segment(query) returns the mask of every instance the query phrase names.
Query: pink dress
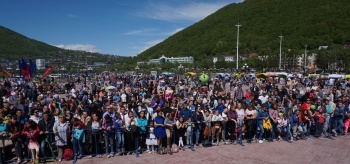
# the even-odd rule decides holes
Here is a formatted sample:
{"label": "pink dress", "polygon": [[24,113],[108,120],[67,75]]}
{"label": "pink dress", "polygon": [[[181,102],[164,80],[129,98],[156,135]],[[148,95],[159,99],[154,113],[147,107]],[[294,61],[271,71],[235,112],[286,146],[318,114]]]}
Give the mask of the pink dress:
{"label": "pink dress", "polygon": [[[37,140],[38,136],[38,131],[36,130],[35,129],[32,133],[32,137],[29,138],[29,142],[28,147],[30,149],[39,149],[38,138]],[[23,133],[26,135],[31,134],[27,131]]]}

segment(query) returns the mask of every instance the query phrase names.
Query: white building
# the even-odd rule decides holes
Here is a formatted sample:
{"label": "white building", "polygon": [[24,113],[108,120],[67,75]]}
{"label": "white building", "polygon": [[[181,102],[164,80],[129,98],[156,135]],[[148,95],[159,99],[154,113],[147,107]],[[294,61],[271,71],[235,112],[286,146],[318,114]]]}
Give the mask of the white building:
{"label": "white building", "polygon": [[158,59],[150,59],[149,62],[152,63],[164,63],[168,62],[175,63],[173,62],[182,63],[193,63],[194,59],[192,56],[186,57],[169,57],[171,58],[165,57],[164,55],[162,56]]}
{"label": "white building", "polygon": [[36,59],[36,64],[37,70],[41,70],[46,69],[45,64],[45,59]]}
{"label": "white building", "polygon": [[314,67],[318,67],[315,65],[316,59],[317,54],[313,53],[311,54],[307,54],[306,59],[306,65],[305,62],[305,58],[304,56],[306,55],[302,54],[301,56],[297,57],[297,63],[299,67],[304,67],[305,65],[307,66]]}
{"label": "white building", "polygon": [[[227,62],[236,62],[237,58],[237,55],[231,54],[225,54],[227,55],[223,55],[224,61]],[[247,60],[248,57],[241,54],[239,54],[239,60]],[[213,62],[216,63],[219,59],[218,57],[213,57]]]}
{"label": "white building", "polygon": [[218,57],[213,57],[213,61],[215,64],[218,60]]}
{"label": "white building", "polygon": [[228,54],[224,55],[224,60],[227,62],[232,62],[237,60],[238,59],[233,57],[235,56],[231,54]]}

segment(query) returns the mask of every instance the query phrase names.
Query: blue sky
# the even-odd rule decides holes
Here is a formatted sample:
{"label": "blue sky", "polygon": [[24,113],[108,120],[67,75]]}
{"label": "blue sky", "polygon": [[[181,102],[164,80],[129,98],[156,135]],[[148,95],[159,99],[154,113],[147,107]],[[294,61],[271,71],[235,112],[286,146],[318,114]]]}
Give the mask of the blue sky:
{"label": "blue sky", "polygon": [[228,4],[243,1],[241,0],[2,0],[0,3],[0,25],[37,40],[63,48],[126,56],[134,56],[162,41],[174,34],[202,19]]}

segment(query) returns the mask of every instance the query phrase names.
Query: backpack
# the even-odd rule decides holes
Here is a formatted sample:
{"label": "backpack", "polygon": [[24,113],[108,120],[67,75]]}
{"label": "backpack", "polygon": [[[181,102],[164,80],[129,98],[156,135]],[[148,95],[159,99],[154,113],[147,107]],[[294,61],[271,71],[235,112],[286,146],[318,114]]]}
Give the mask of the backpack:
{"label": "backpack", "polygon": [[178,153],[179,151],[179,149],[177,145],[175,144],[173,144],[171,148],[172,153]]}
{"label": "backpack", "polygon": [[66,149],[65,149],[63,154],[64,160],[68,161],[73,159],[74,154],[73,156],[73,150],[68,148]]}
{"label": "backpack", "polygon": [[270,130],[272,127],[271,123],[269,119],[263,119],[263,128],[267,130]]}

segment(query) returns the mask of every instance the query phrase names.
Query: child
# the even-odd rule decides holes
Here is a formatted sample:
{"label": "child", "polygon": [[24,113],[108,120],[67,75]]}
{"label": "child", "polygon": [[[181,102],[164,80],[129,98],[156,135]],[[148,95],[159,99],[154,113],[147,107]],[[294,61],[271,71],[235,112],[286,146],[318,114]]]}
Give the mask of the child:
{"label": "child", "polygon": [[[31,152],[32,156],[32,162],[33,164],[39,160],[39,146],[38,139],[39,131],[37,129],[37,125],[34,121],[30,120],[28,120],[26,124],[26,128],[24,129],[23,130],[22,135],[24,135],[28,137],[29,141],[28,147]],[[35,158],[35,162],[34,160]]]}
{"label": "child", "polygon": [[116,119],[114,126],[116,137],[116,152],[119,151],[119,155],[123,155],[125,150],[124,145],[124,136],[125,128],[125,124],[121,118],[121,117],[120,113],[116,113],[115,115]]}
{"label": "child", "polygon": [[74,118],[73,125],[74,125],[73,138],[73,143],[75,147],[76,153],[75,151],[75,155],[79,154],[78,157],[79,159],[82,158],[83,152],[83,144],[85,141],[85,135],[84,130],[85,126],[84,123],[77,118]]}
{"label": "child", "polygon": [[[107,157],[107,158],[114,157],[114,131],[114,123],[111,118],[110,115],[107,115],[103,118],[105,118],[105,121],[103,125],[102,124],[102,129],[104,130],[105,148],[106,153]],[[109,153],[109,149],[110,147],[110,151]]]}
{"label": "child", "polygon": [[224,120],[222,116],[220,115],[218,110],[215,110],[210,122],[214,123],[213,124],[212,133],[213,137],[212,135],[212,143],[214,143],[214,138],[216,138],[216,142],[217,141],[215,145],[217,146],[219,145],[221,128],[221,121],[223,121]]}
{"label": "child", "polygon": [[176,123],[177,131],[177,133],[179,137],[179,147],[180,151],[182,148],[183,152],[185,150],[183,142],[183,139],[185,135],[186,129],[184,121],[184,117],[182,116],[181,115]]}
{"label": "child", "polygon": [[192,138],[193,138],[192,134],[193,134],[192,132],[194,124],[192,124],[192,122],[191,117],[188,117],[186,123],[185,121],[186,133],[186,141],[187,141],[186,143],[190,149],[192,145]]}
{"label": "child", "polygon": [[157,145],[157,140],[155,136],[155,132],[154,123],[153,121],[149,121],[149,125],[150,125],[148,129],[148,135],[146,140],[147,150],[148,153],[155,153],[155,150],[154,145]]}
{"label": "child", "polygon": [[324,113],[324,108],[320,108],[319,111],[316,112],[315,115],[314,115],[317,121],[316,122],[316,132],[315,137],[318,138],[320,137],[323,130],[323,128],[326,118],[326,113]]}

